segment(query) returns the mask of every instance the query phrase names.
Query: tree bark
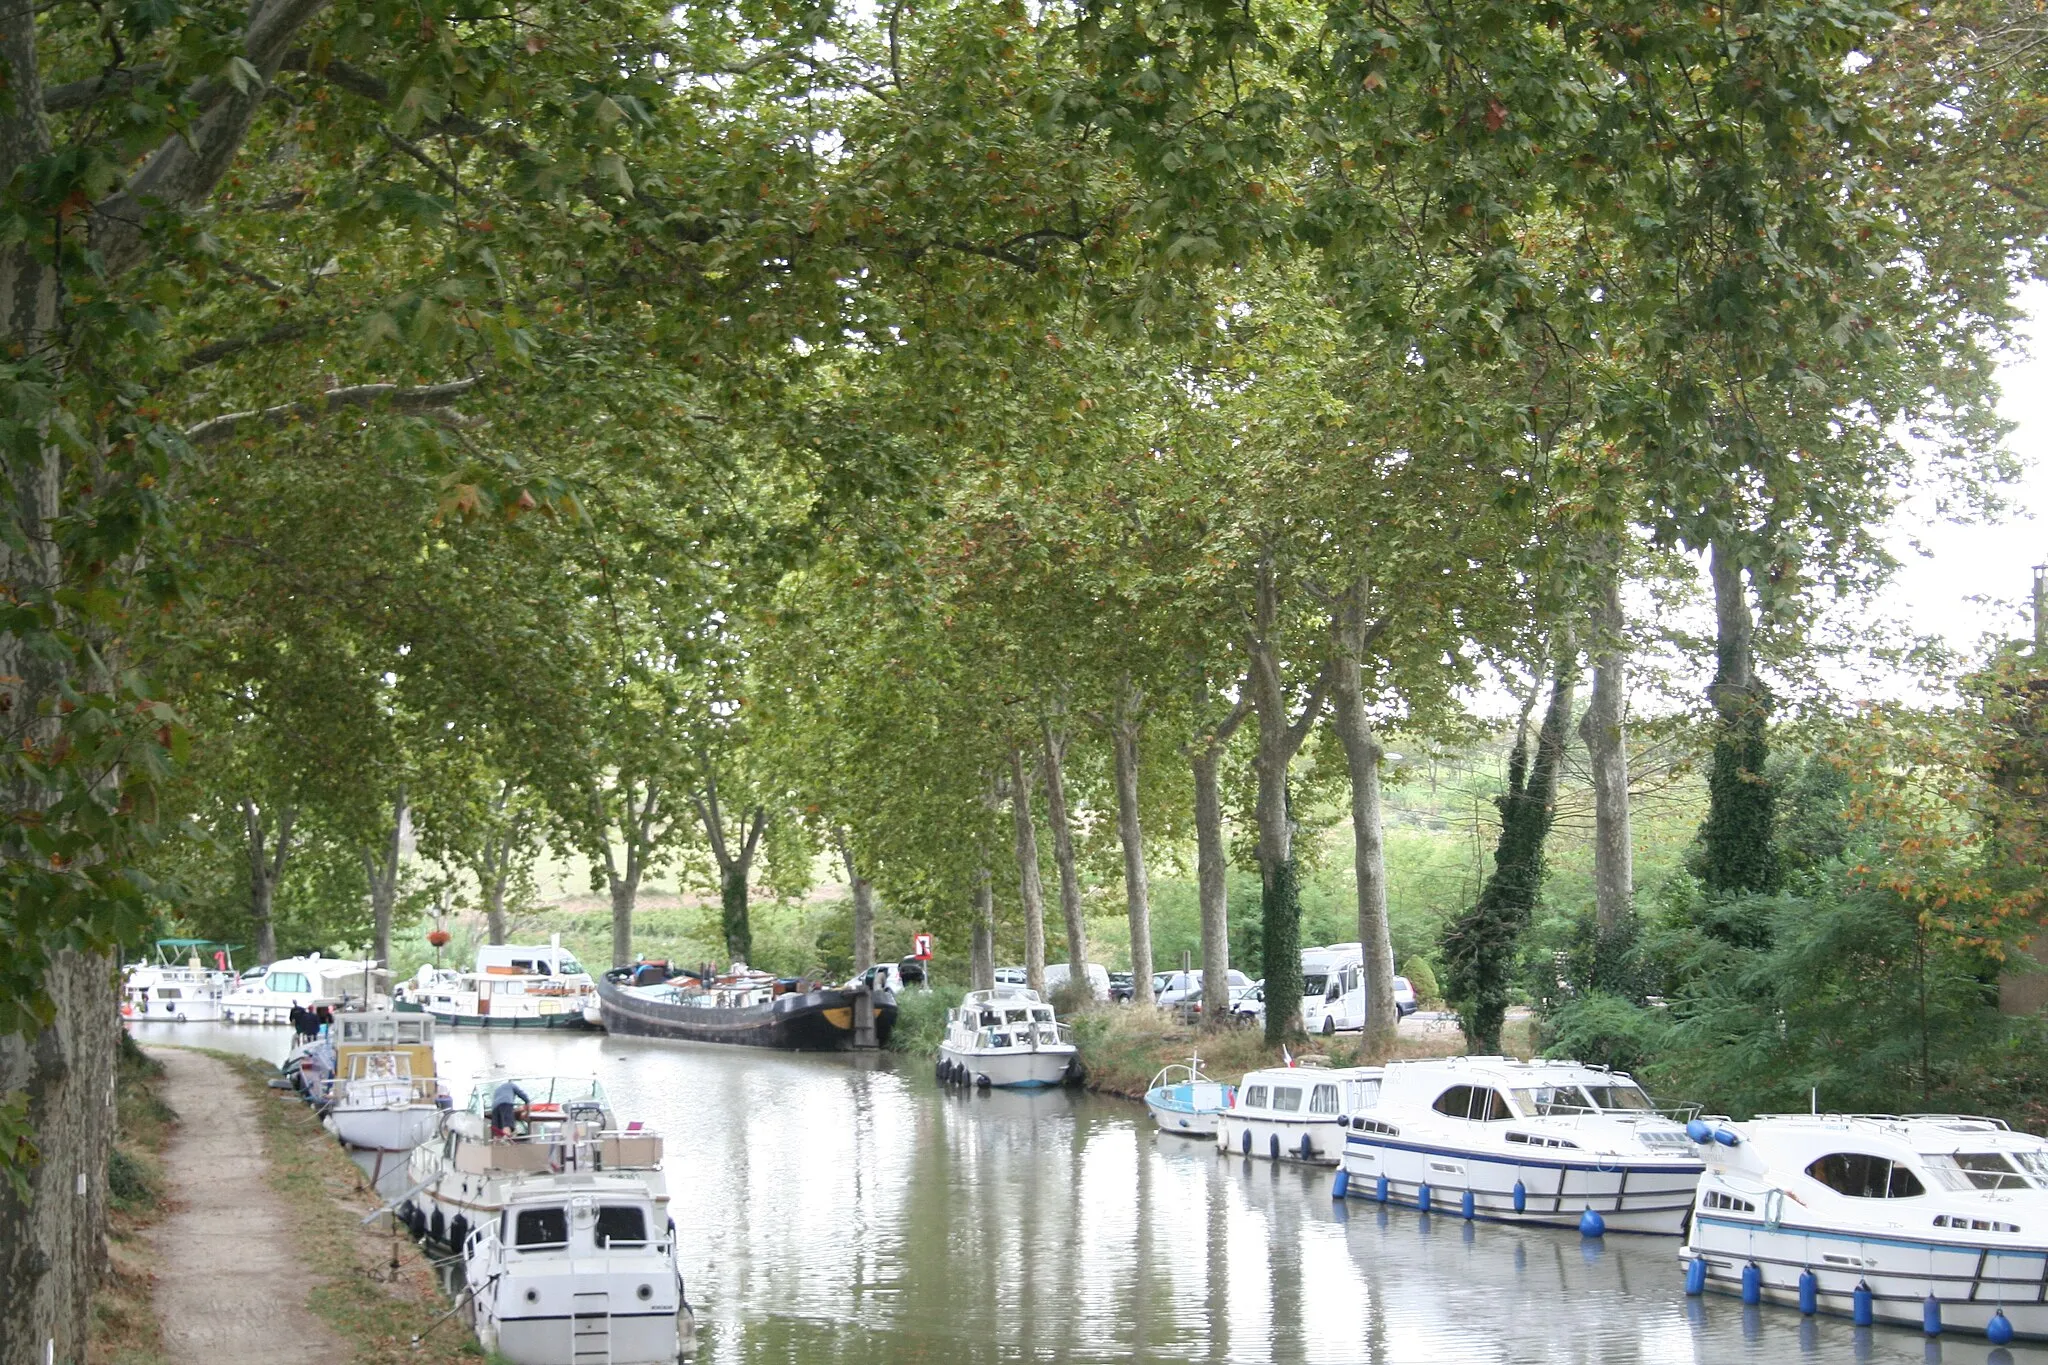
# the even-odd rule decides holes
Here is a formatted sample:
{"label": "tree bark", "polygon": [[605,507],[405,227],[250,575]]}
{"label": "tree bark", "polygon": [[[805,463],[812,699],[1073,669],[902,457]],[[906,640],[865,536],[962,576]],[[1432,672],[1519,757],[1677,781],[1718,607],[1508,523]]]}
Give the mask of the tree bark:
{"label": "tree bark", "polygon": [[1150,923],[1149,884],[1143,846],[1139,800],[1139,741],[1142,728],[1143,694],[1128,684],[1110,718],[1114,757],[1119,839],[1123,854],[1134,995],[1135,1003],[1149,1005],[1153,1000],[1151,985],[1153,962]]}
{"label": "tree bark", "polygon": [[971,958],[971,972],[972,988],[976,990],[990,990],[994,989],[995,905],[992,874],[987,867],[977,870],[975,885],[975,917],[972,929]]}
{"label": "tree bark", "polygon": [[633,961],[632,918],[657,831],[666,817],[659,782],[648,780],[643,799],[636,793],[637,780],[620,776],[618,790],[622,811],[619,826],[624,860],[614,848],[610,838],[611,823],[600,796],[593,794],[596,833],[602,842],[599,852],[606,874],[612,913],[612,958],[614,967],[629,965]]}
{"label": "tree bark", "polygon": [[245,799],[241,804],[249,856],[250,888],[250,908],[256,957],[259,965],[267,965],[277,957],[274,917],[274,894],[284,872],[291,849],[291,839],[296,813],[295,808],[287,807],[280,813],[274,847],[265,851],[269,833],[265,827],[265,814],[253,801]]}
{"label": "tree bark", "polygon": [[34,1036],[0,1035],[0,1098],[26,1108],[20,1114],[33,1134],[38,1157],[17,1167],[28,1186],[28,1201],[18,1198],[12,1181],[0,1177],[0,1361],[7,1365],[38,1365],[45,1360],[85,1361],[91,1294],[105,1261],[106,1170],[120,1029],[113,963],[106,957],[63,950],[53,955],[44,984],[54,1008],[53,1021]]}
{"label": "tree bark", "polygon": [[876,961],[873,887],[871,883],[859,873],[846,835],[842,830],[838,837],[839,849],[848,879],[853,903],[853,966],[856,974],[864,971]]}
{"label": "tree bark", "polygon": [[1754,627],[1737,546],[1725,539],[1715,539],[1710,551],[1710,575],[1715,594],[1717,634],[1717,673],[1707,692],[1718,719],[1709,775],[1709,813],[1701,829],[1703,882],[1710,891],[1725,895],[1772,892],[1781,884],[1782,874],[1775,839],[1775,796],[1767,776],[1769,694],[1754,674]]}
{"label": "tree bark", "polygon": [[1331,615],[1332,721],[1345,753],[1351,788],[1358,931],[1362,954],[1366,996],[1363,1042],[1368,1055],[1383,1058],[1391,1053],[1398,1033],[1398,1014],[1393,994],[1395,971],[1388,918],[1380,771],[1385,752],[1366,712],[1362,660],[1384,625],[1366,618],[1371,583],[1361,575],[1335,603]]}
{"label": "tree bark", "polygon": [[691,799],[708,839],[719,874],[722,928],[728,954],[734,963],[749,963],[752,955],[750,912],[749,873],[766,824],[767,811],[759,806],[743,818],[737,839],[727,839],[715,774],[707,758],[702,761],[703,786]]}
{"label": "tree bark", "polygon": [[1031,789],[1030,774],[1024,762],[1021,747],[1013,745],[1010,754],[1010,787],[1015,849],[1020,881],[1020,898],[1024,917],[1026,985],[1030,989],[1043,994],[1045,954],[1043,912],[1043,894],[1035,829],[1031,811]]}
{"label": "tree bark", "polygon": [[509,936],[509,924],[505,906],[511,872],[525,838],[526,818],[524,811],[513,811],[514,785],[506,780],[491,804],[489,829],[472,869],[478,880],[486,911],[488,941],[495,946],[507,943]]}
{"label": "tree bark", "polygon": [[1044,767],[1049,825],[1053,838],[1061,907],[1068,948],[1069,982],[1088,989],[1088,944],[1064,784],[1063,765],[1069,736],[1046,718],[1041,721]]}
{"label": "tree bark", "polygon": [[1591,619],[1593,681],[1589,703],[1578,728],[1588,754],[1595,808],[1594,867],[1596,922],[1602,934],[1611,932],[1633,913],[1631,817],[1625,719],[1627,645],[1618,571],[1611,562],[1604,569]]}
{"label": "tree bark", "polygon": [[[1224,839],[1219,767],[1230,739],[1249,711],[1249,703],[1241,697],[1224,720],[1190,746],[1197,853],[1197,877],[1203,965],[1203,992],[1205,1001],[1228,1001],[1230,960],[1227,876],[1228,859]],[[1204,1025],[1214,1028],[1229,1022],[1229,1011],[1211,1006],[1204,1011]],[[1143,983],[1149,995],[1149,980]]]}
{"label": "tree bark", "polygon": [[389,966],[390,940],[399,877],[401,849],[409,814],[405,788],[401,785],[393,801],[391,830],[381,853],[367,848],[359,851],[368,882],[373,916],[373,943],[370,956],[382,965]]}

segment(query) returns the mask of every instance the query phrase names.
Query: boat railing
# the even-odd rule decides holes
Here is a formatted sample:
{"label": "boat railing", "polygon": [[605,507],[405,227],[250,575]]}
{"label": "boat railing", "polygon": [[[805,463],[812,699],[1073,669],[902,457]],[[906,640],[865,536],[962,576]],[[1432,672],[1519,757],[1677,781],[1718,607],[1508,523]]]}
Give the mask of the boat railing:
{"label": "boat railing", "polygon": [[356,1075],[332,1082],[330,1088],[337,1101],[357,1108],[366,1105],[385,1106],[400,1104],[439,1104],[443,1093],[439,1081],[434,1076],[374,1076]]}

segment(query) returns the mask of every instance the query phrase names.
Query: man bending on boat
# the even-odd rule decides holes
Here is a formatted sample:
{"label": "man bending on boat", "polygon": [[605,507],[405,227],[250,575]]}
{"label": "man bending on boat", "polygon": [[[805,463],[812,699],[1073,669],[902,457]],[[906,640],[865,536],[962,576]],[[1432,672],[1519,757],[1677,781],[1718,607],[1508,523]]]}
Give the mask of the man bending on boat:
{"label": "man bending on boat", "polygon": [[515,1136],[515,1125],[526,1116],[525,1106],[531,1102],[530,1097],[515,1081],[507,1080],[497,1087],[493,1095],[491,1110],[492,1136],[507,1138]]}

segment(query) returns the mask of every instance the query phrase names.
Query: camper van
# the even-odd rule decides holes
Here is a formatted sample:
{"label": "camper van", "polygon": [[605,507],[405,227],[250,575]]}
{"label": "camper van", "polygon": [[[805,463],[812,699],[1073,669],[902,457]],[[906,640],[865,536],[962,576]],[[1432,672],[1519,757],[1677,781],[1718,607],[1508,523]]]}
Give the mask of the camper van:
{"label": "camper van", "polygon": [[[1366,1016],[1366,995],[1361,944],[1353,942],[1303,949],[1303,1027],[1311,1034],[1330,1034],[1344,1030],[1362,1030]],[[1394,1000],[1397,1017],[1405,1017],[1416,1009],[1415,993],[1405,978],[1395,976],[1394,981]]]}

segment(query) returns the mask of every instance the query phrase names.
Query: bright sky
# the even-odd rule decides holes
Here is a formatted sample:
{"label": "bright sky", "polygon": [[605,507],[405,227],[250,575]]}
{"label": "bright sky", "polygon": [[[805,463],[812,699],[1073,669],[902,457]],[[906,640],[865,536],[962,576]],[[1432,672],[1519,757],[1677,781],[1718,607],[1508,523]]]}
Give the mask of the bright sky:
{"label": "bright sky", "polygon": [[[2032,320],[2031,355],[2011,357],[2001,368],[2002,413],[2018,425],[2007,443],[2027,468],[2022,482],[2009,491],[2014,510],[1998,523],[1964,525],[1929,523],[1927,507],[1907,507],[1895,521],[1890,544],[1903,566],[1885,597],[1886,612],[1918,633],[1943,636],[1956,649],[1975,655],[1988,634],[2008,636],[2029,632],[2032,565],[2048,562],[2048,286],[2035,284],[2024,294]],[[1916,539],[1927,554],[1916,553],[1911,545]]]}

